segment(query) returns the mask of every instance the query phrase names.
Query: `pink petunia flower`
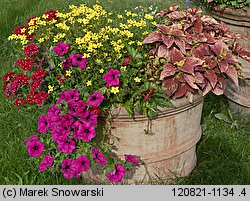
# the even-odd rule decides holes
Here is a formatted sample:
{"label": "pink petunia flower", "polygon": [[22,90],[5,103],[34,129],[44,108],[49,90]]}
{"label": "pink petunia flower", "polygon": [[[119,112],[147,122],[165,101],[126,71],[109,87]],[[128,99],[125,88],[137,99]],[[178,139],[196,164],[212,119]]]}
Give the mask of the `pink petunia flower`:
{"label": "pink petunia flower", "polygon": [[37,140],[39,137],[39,135],[34,135],[32,136],[23,142],[21,143],[24,145],[33,141],[33,140]]}
{"label": "pink petunia flower", "polygon": [[38,132],[42,133],[46,133],[50,127],[49,126],[48,118],[47,116],[43,116],[43,115],[39,117],[38,122]]}
{"label": "pink petunia flower", "polygon": [[67,126],[67,127],[72,125],[74,122],[74,117],[70,114],[64,114],[66,115],[62,115],[61,118],[61,125],[63,126]]}
{"label": "pink petunia flower", "polygon": [[79,126],[78,131],[74,136],[75,139],[82,140],[86,142],[88,142],[92,140],[96,135],[94,126],[90,123],[89,122],[85,122],[84,124]]}
{"label": "pink petunia flower", "polygon": [[126,170],[122,165],[118,164],[117,164],[113,170],[106,175],[107,178],[112,182],[121,182],[123,178],[125,175]]}
{"label": "pink petunia flower", "polygon": [[82,155],[83,156],[78,157],[76,161],[75,160],[76,166],[76,168],[78,173],[85,172],[87,171],[90,165],[90,161],[86,156]]}
{"label": "pink petunia flower", "polygon": [[56,47],[53,48],[53,50],[58,56],[62,56],[66,54],[68,52],[69,48],[69,44],[65,43],[59,42]]}
{"label": "pink petunia flower", "polygon": [[69,154],[73,152],[73,151],[76,147],[75,143],[72,139],[68,138],[66,139],[59,139],[57,143],[58,143],[58,150],[67,154]]}
{"label": "pink petunia flower", "polygon": [[59,141],[66,140],[67,138],[70,134],[70,127],[64,126],[63,126],[59,124],[60,125],[55,126],[53,130],[51,132],[51,136],[53,137],[54,141],[58,143]]}
{"label": "pink petunia flower", "polygon": [[69,57],[68,59],[64,59],[62,64],[63,68],[64,72],[65,71],[70,67],[73,65],[71,60]]}
{"label": "pink petunia flower", "polygon": [[81,54],[70,54],[69,57],[71,60],[73,66],[77,66],[82,69],[86,69],[87,61]]}
{"label": "pink petunia flower", "polygon": [[91,153],[93,158],[95,161],[96,162],[100,164],[102,166],[106,165],[108,160],[102,153],[93,147],[92,149],[92,153]]}
{"label": "pink petunia flower", "polygon": [[98,107],[104,99],[104,97],[102,93],[98,92],[95,93],[90,95],[88,99],[88,104],[93,107]]}
{"label": "pink petunia flower", "polygon": [[44,172],[47,168],[52,166],[54,159],[54,157],[52,156],[45,155],[41,163],[39,164],[38,165],[40,172]]}
{"label": "pink petunia flower", "polygon": [[102,78],[106,81],[106,87],[117,86],[120,84],[119,77],[120,73],[119,70],[116,70],[112,68],[110,68],[109,72],[105,74]]}
{"label": "pink petunia flower", "polygon": [[80,100],[76,101],[72,101],[68,104],[68,108],[69,114],[73,115],[74,116],[81,117],[84,113],[86,108],[86,104],[84,100]]}
{"label": "pink petunia flower", "polygon": [[63,175],[66,179],[70,179],[74,177],[76,174],[76,164],[74,159],[63,159],[62,162],[61,167],[61,171]]}
{"label": "pink petunia flower", "polygon": [[41,141],[37,140],[34,140],[30,142],[26,148],[27,148],[28,154],[32,157],[37,157],[41,156],[42,153],[44,149],[44,145]]}
{"label": "pink petunia flower", "polygon": [[62,103],[60,102],[65,101],[69,103],[69,102],[73,101],[77,101],[79,98],[79,92],[76,90],[65,90],[67,91],[63,91],[60,95],[60,97],[58,101],[56,102],[58,103]]}
{"label": "pink petunia flower", "polygon": [[124,157],[125,155],[125,159],[126,161],[131,163],[135,166],[139,165],[140,164],[138,160],[137,161],[136,156],[132,155],[129,155],[125,154]]}
{"label": "pink petunia flower", "polygon": [[90,110],[86,110],[81,117],[80,116],[82,122],[88,122],[94,125],[98,124],[97,123],[98,116],[94,111]]}

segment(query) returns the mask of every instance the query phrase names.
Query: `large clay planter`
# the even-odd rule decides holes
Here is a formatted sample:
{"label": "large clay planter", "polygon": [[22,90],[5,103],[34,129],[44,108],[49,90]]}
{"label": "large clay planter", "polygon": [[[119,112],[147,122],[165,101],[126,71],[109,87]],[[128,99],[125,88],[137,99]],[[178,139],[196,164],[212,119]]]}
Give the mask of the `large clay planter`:
{"label": "large clay planter", "polygon": [[[127,176],[125,179],[125,183],[138,183],[143,184],[151,182],[158,179],[169,179],[176,175],[181,176],[186,176],[193,170],[196,165],[196,145],[201,136],[201,128],[200,123],[203,104],[203,98],[198,96],[192,104],[188,102],[187,98],[183,98],[172,102],[176,108],[164,108],[160,114],[150,121],[144,115],[136,114],[133,119],[129,118],[125,109],[123,108],[117,108],[112,111],[111,132],[112,138],[111,143],[114,147],[114,151],[119,157],[124,159],[124,154],[130,154],[140,156],[140,158],[145,164],[142,165],[133,172],[127,172]],[[100,127],[104,126],[102,121],[98,123]],[[145,131],[149,129],[150,128],[151,133],[147,134]],[[94,178],[93,173],[91,173],[89,177]]]}
{"label": "large clay planter", "polygon": [[[230,78],[227,82],[227,86],[225,91],[225,95],[227,96],[230,108],[234,113],[250,114],[250,63],[241,59],[243,69],[240,76],[239,82],[239,86],[237,88],[234,84]],[[220,7],[216,7],[212,10],[207,10],[215,19],[226,23],[231,30],[244,36],[248,39],[239,41],[242,46],[246,48],[246,50],[250,51],[250,7],[246,8],[246,10],[238,9],[228,9],[230,8],[222,9],[218,8]]]}

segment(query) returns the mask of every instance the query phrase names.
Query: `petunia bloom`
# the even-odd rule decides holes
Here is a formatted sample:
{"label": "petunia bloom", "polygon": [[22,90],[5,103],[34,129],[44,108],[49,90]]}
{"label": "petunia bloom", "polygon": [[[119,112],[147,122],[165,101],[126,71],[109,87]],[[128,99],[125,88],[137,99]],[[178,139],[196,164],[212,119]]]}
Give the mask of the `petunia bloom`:
{"label": "petunia bloom", "polygon": [[47,168],[52,166],[54,159],[54,157],[52,156],[45,155],[41,163],[39,164],[38,165],[40,172],[44,172]]}
{"label": "petunia bloom", "polygon": [[58,144],[58,150],[67,154],[68,154],[72,153],[76,146],[74,141],[72,139],[66,138],[68,139],[61,139],[57,142]]}
{"label": "petunia bloom", "polygon": [[39,117],[38,122],[38,132],[42,133],[46,133],[48,131],[49,127],[48,117],[47,116],[43,116],[43,115]]}
{"label": "petunia bloom", "polygon": [[106,82],[106,87],[115,86],[119,86],[120,83],[119,78],[120,73],[119,70],[116,70],[112,68],[110,68],[109,72],[102,77]]}
{"label": "petunia bloom", "polygon": [[137,161],[136,156],[132,155],[125,154],[124,157],[125,155],[125,160],[128,162],[132,163],[135,167],[136,166],[140,164],[138,160]]}
{"label": "petunia bloom", "polygon": [[75,160],[76,168],[78,173],[85,172],[87,171],[90,165],[90,161],[86,156],[82,155],[83,156],[78,157],[76,161]]}
{"label": "petunia bloom", "polygon": [[90,95],[88,99],[88,104],[93,107],[98,107],[104,99],[104,97],[102,93],[98,92],[95,93]]}
{"label": "petunia bloom", "polygon": [[95,161],[96,162],[100,164],[102,166],[106,165],[108,160],[102,153],[93,147],[92,149],[92,153],[91,153],[93,158]]}
{"label": "petunia bloom", "polygon": [[125,175],[126,170],[122,165],[118,164],[117,164],[113,170],[106,175],[108,179],[112,182],[121,182],[123,178]]}
{"label": "petunia bloom", "polygon": [[32,136],[23,142],[21,143],[24,145],[33,141],[33,140],[37,140],[39,137],[39,135],[34,135]]}
{"label": "petunia bloom", "polygon": [[66,179],[70,179],[74,177],[76,173],[76,164],[74,159],[63,159],[62,162],[61,167],[61,171],[63,175]]}
{"label": "petunia bloom", "polygon": [[97,124],[97,120],[98,116],[94,111],[90,110],[86,110],[82,115],[81,117],[81,121],[83,122],[87,122],[92,124],[95,125]]}
{"label": "petunia bloom", "polygon": [[37,140],[34,140],[30,142],[27,147],[28,154],[32,157],[37,157],[41,156],[42,153],[44,149],[44,145],[41,141]]}
{"label": "petunia bloom", "polygon": [[62,56],[66,54],[67,53],[69,48],[69,44],[65,43],[59,42],[56,47],[53,48],[53,50],[58,56]]}
{"label": "petunia bloom", "polygon": [[71,60],[73,66],[77,66],[82,69],[86,69],[87,61],[81,54],[70,54],[69,57]]}
{"label": "petunia bloom", "polygon": [[76,135],[74,135],[74,138],[77,139],[82,140],[86,142],[88,142],[92,140],[96,135],[94,126],[90,123],[89,122],[85,122],[83,125],[79,126],[79,129]]}

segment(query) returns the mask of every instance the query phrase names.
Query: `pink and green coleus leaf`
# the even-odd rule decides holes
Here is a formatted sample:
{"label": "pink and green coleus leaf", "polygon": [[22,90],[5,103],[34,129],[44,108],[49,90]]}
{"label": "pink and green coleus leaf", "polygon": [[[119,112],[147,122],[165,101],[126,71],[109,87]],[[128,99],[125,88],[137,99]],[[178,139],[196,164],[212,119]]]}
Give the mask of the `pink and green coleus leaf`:
{"label": "pink and green coleus leaf", "polygon": [[238,73],[236,69],[233,65],[229,65],[227,71],[225,73],[232,79],[236,86],[238,86]]}
{"label": "pink and green coleus leaf", "polygon": [[173,45],[175,40],[173,36],[162,35],[162,40],[165,45],[169,48]]}
{"label": "pink and green coleus leaf", "polygon": [[228,49],[226,44],[225,43],[221,41],[217,41],[214,45],[210,45],[211,50],[219,57],[220,56],[226,56],[228,52]]}
{"label": "pink and green coleus leaf", "polygon": [[183,76],[186,81],[189,85],[191,87],[194,89],[199,89],[197,85],[196,84],[196,80],[195,76],[188,74],[184,74]]}
{"label": "pink and green coleus leaf", "polygon": [[198,66],[202,65],[204,62],[204,61],[198,58],[194,57],[187,57],[184,62],[183,66],[180,67],[180,70],[186,73],[194,75],[194,69]]}
{"label": "pink and green coleus leaf", "polygon": [[160,45],[158,49],[157,54],[159,58],[164,58],[168,60],[170,59],[170,53],[168,48],[163,44],[164,45]]}
{"label": "pink and green coleus leaf", "polygon": [[197,34],[198,33],[202,33],[203,27],[203,23],[201,19],[202,18],[197,17],[199,18],[196,18],[196,20],[193,25],[193,27]]}
{"label": "pink and green coleus leaf", "polygon": [[160,76],[160,80],[164,80],[163,79],[174,75],[179,71],[174,65],[170,64],[165,64],[163,67],[163,69]]}
{"label": "pink and green coleus leaf", "polygon": [[209,84],[210,83],[212,88],[214,88],[216,85],[218,80],[217,77],[216,72],[215,74],[214,70],[208,69],[210,70],[205,71],[204,76],[205,77],[209,80]]}
{"label": "pink and green coleus leaf", "polygon": [[183,54],[186,54],[186,48],[185,41],[180,38],[175,38],[175,40],[174,40],[176,45],[178,46]]}
{"label": "pink and green coleus leaf", "polygon": [[217,95],[221,95],[223,94],[226,87],[226,81],[224,77],[219,76],[218,79],[218,81],[215,87],[212,91],[213,93]]}
{"label": "pink and green coleus leaf", "polygon": [[176,63],[182,61],[184,59],[184,55],[182,54],[180,50],[179,50],[175,47],[173,47],[170,52],[170,62],[172,63]]}
{"label": "pink and green coleus leaf", "polygon": [[172,78],[166,78],[168,79],[164,79],[164,81],[162,83],[162,87],[168,97],[169,97],[173,96],[176,91],[177,91],[178,87],[178,81],[176,79]]}
{"label": "pink and green coleus leaf", "polygon": [[212,87],[210,83],[211,82],[206,82],[205,85],[204,89],[203,87],[202,95],[204,96],[208,94],[208,93],[212,91],[213,88]]}
{"label": "pink and green coleus leaf", "polygon": [[162,41],[162,34],[157,31],[150,33],[143,41],[142,43],[145,44],[157,42]]}

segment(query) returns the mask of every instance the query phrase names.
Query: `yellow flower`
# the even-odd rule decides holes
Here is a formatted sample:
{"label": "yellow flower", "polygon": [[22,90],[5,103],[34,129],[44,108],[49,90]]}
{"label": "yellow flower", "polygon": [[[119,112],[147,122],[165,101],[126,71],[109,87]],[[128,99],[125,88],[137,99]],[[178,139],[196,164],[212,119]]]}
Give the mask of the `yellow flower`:
{"label": "yellow flower", "polygon": [[143,34],[144,35],[148,35],[148,31],[144,31]]}
{"label": "yellow flower", "polygon": [[65,85],[61,85],[60,88],[63,88],[64,86]]}
{"label": "yellow flower", "polygon": [[88,86],[91,86],[92,84],[92,80],[91,82],[90,80],[86,82],[87,87]]}
{"label": "yellow flower", "polygon": [[44,14],[43,13],[42,18],[46,19],[50,16],[48,14]]}
{"label": "yellow flower", "polygon": [[39,38],[38,41],[40,43],[44,42],[44,38]]}
{"label": "yellow flower", "polygon": [[111,87],[111,93],[115,94],[118,93],[119,93],[119,87]]}
{"label": "yellow flower", "polygon": [[142,42],[141,41],[137,41],[137,45],[140,45],[138,46],[142,45]]}
{"label": "yellow flower", "polygon": [[129,16],[133,14],[131,13],[133,12],[129,11],[127,13],[126,11],[126,16]]}
{"label": "yellow flower", "polygon": [[53,86],[49,85],[48,88],[48,93],[53,92]]}
{"label": "yellow flower", "polygon": [[157,23],[158,22],[154,21],[153,20],[152,25],[156,25]]}
{"label": "yellow flower", "polygon": [[71,76],[72,72],[71,70],[66,70],[66,76]]}
{"label": "yellow flower", "polygon": [[182,25],[179,25],[178,28],[180,30],[183,28]]}
{"label": "yellow flower", "polygon": [[104,69],[100,69],[99,71],[101,74],[104,73]]}
{"label": "yellow flower", "polygon": [[27,28],[22,28],[21,31],[21,33],[25,33],[26,29]]}
{"label": "yellow flower", "polygon": [[121,19],[124,17],[121,15],[117,15],[118,18]]}
{"label": "yellow flower", "polygon": [[108,21],[109,23],[113,22],[113,20],[109,18]]}
{"label": "yellow flower", "polygon": [[142,82],[141,81],[141,78],[136,77],[135,79],[134,77],[134,81],[138,83]]}
{"label": "yellow flower", "polygon": [[121,69],[124,71],[126,71],[126,66],[122,66]]}
{"label": "yellow flower", "polygon": [[145,17],[145,19],[151,20],[155,18],[151,15],[149,14],[147,14],[143,17]]}

